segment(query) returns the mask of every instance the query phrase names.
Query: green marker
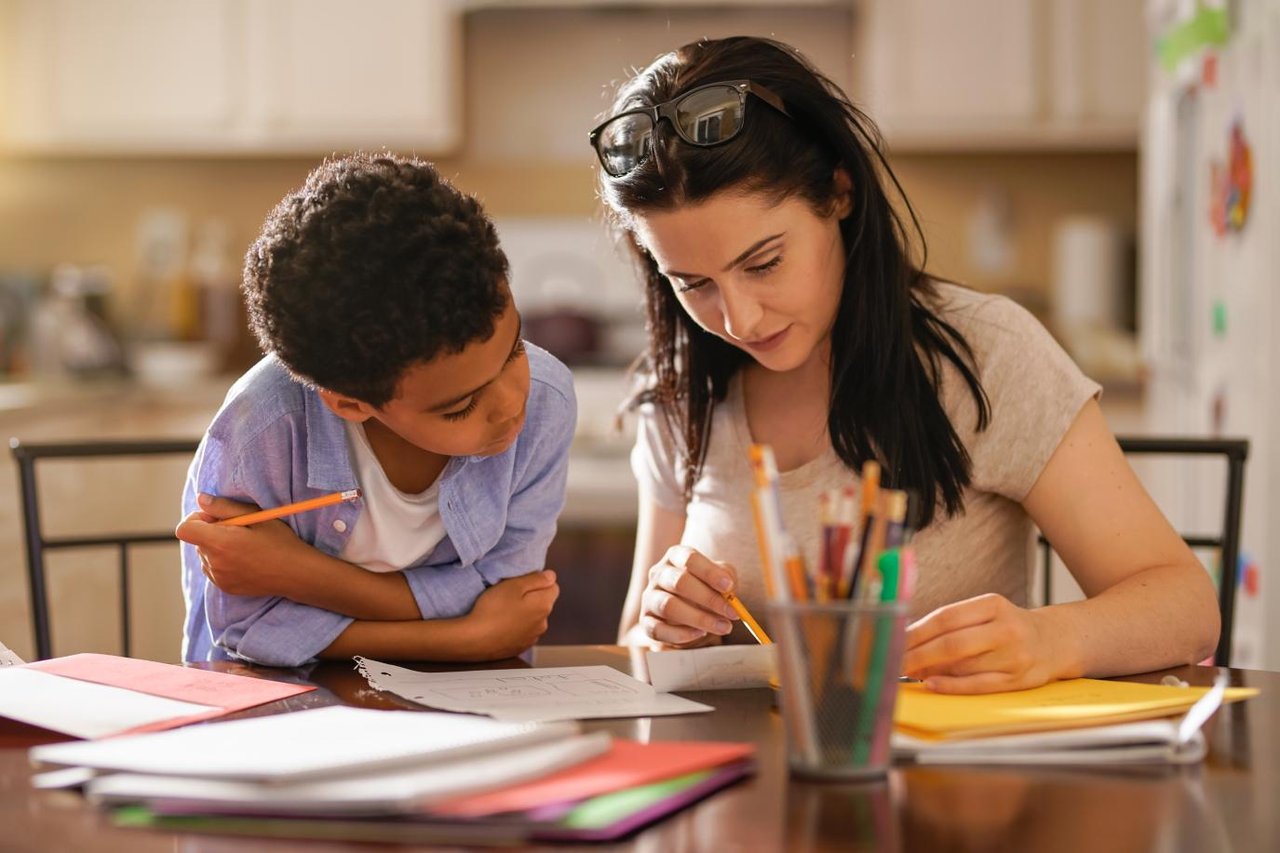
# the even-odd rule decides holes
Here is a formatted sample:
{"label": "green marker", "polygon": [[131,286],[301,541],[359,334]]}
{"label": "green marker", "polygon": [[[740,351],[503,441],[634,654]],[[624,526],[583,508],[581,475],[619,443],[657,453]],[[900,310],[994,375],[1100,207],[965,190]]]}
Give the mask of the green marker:
{"label": "green marker", "polygon": [[[854,748],[853,761],[855,766],[862,766],[866,764],[877,724],[876,718],[886,663],[894,629],[893,622],[886,626],[880,621],[883,617],[877,616],[868,680],[863,693],[863,706],[859,714]],[[900,550],[896,548],[883,552],[875,564],[881,580],[879,600],[881,604],[891,604],[897,600],[900,572]]]}

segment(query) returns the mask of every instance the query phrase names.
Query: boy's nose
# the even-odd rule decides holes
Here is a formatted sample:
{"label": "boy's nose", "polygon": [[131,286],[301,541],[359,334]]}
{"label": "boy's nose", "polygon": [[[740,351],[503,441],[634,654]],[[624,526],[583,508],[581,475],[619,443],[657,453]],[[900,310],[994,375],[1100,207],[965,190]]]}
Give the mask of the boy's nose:
{"label": "boy's nose", "polygon": [[488,421],[496,424],[509,421],[518,416],[525,404],[527,395],[527,383],[523,382],[519,376],[504,376],[492,386],[494,404],[490,409]]}

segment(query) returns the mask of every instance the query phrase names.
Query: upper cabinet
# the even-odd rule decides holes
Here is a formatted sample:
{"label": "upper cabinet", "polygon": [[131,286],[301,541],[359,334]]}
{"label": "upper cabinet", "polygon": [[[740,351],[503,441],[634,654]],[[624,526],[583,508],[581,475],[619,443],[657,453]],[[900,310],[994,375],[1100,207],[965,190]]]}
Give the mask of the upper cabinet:
{"label": "upper cabinet", "polygon": [[862,80],[852,91],[865,104],[894,150],[966,150],[1036,148],[1133,149],[1137,145],[1147,57],[1142,0],[865,0],[857,25]]}
{"label": "upper cabinet", "polygon": [[189,0],[20,0],[9,7],[0,143],[5,149],[32,153],[309,154],[359,147],[411,148],[421,153],[445,153],[461,142],[461,13],[452,1],[424,0]]}

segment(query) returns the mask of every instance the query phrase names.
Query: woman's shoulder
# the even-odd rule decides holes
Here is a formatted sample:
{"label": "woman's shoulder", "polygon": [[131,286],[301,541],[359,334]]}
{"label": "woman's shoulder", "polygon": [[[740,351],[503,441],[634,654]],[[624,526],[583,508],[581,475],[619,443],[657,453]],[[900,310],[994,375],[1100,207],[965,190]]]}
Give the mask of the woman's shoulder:
{"label": "woman's shoulder", "polygon": [[1060,348],[1046,327],[1026,308],[1007,296],[981,292],[949,282],[935,282],[931,292],[924,299],[925,306],[940,320],[946,323],[960,335],[979,362],[1004,355],[1019,357],[1030,355],[1056,356]]}

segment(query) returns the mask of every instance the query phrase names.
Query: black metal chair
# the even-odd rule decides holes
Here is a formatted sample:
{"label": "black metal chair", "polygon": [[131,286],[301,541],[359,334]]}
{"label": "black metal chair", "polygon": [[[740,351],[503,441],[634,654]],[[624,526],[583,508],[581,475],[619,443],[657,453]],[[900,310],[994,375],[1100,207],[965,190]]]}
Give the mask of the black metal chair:
{"label": "black metal chair", "polygon": [[118,549],[122,644],[124,656],[131,653],[129,586],[129,554],[131,546],[152,543],[177,543],[172,530],[111,533],[82,536],[46,536],[42,525],[35,462],[44,459],[95,459],[182,454],[191,458],[198,445],[197,440],[119,440],[88,442],[44,443],[25,443],[14,437],[10,442],[12,454],[18,464],[28,570],[31,613],[37,659],[46,659],[52,655],[51,628],[45,573],[46,551],[114,546]]}
{"label": "black metal chair", "polygon": [[[1220,535],[1182,534],[1184,541],[1192,548],[1220,548],[1221,570],[1219,574],[1218,595],[1221,620],[1221,632],[1213,663],[1219,666],[1230,666],[1234,609],[1236,593],[1245,464],[1249,449],[1248,439],[1133,437],[1118,437],[1117,441],[1126,455],[1223,456],[1227,464],[1225,503]],[[1052,601],[1052,545],[1041,535],[1039,542],[1042,549],[1043,601],[1047,604]]]}

